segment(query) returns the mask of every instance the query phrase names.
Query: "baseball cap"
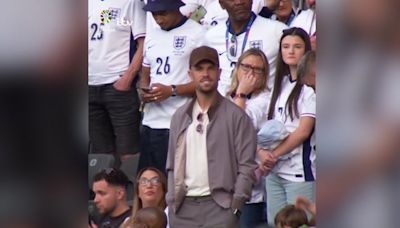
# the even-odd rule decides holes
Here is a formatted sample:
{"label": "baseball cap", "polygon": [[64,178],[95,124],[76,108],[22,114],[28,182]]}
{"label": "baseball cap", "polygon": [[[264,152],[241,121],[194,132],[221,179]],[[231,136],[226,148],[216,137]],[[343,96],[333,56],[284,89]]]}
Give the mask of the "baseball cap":
{"label": "baseball cap", "polygon": [[196,48],[192,51],[190,56],[189,63],[190,67],[196,65],[200,62],[205,60],[210,62],[214,64],[215,66],[219,66],[219,61],[218,54],[216,50],[210,47],[206,46],[203,46]]}
{"label": "baseball cap", "polygon": [[186,4],[181,1],[182,0],[148,0],[146,5],[143,8],[144,11],[154,12],[161,11],[167,11],[176,10],[180,8],[182,6]]}

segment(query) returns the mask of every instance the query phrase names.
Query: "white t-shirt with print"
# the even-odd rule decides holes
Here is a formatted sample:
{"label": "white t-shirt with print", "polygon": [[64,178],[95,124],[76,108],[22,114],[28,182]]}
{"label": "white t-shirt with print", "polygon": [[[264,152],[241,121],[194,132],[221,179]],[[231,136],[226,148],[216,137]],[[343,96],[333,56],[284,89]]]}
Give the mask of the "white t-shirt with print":
{"label": "white t-shirt with print", "polygon": [[[272,171],[281,177],[287,180],[297,182],[312,181],[316,179],[316,156],[315,151],[313,148],[315,144],[315,137],[310,137],[306,141],[291,151],[291,157],[283,160],[278,160],[278,162]],[[278,98],[275,106],[274,119],[281,121],[289,132],[294,132],[300,124],[300,119],[303,117],[309,117],[316,118],[316,96],[314,90],[310,87],[304,85],[297,104],[299,113],[300,118],[294,117],[292,121],[286,109],[286,102],[296,83],[296,82],[290,80],[289,76],[285,76],[282,83],[282,89],[281,94]]]}
{"label": "white t-shirt with print", "polygon": [[[188,74],[189,66],[189,57],[193,49],[199,46],[204,34],[204,29],[201,25],[188,18],[185,23],[178,27],[168,31],[157,28],[149,30],[145,39],[144,50],[143,67],[150,67],[150,84],[155,83],[160,83],[166,85],[176,85],[189,83],[191,80]],[[145,104],[144,111],[144,116],[142,121],[143,125],[147,126],[154,129],[169,129],[172,116],[176,110],[178,108],[188,101],[189,97],[179,96],[170,97],[161,102],[153,102]]]}
{"label": "white t-shirt with print", "polygon": [[[216,26],[208,30],[204,39],[204,44],[214,48],[218,51],[219,57],[220,67],[222,70],[218,87],[218,91],[223,95],[225,95],[229,88],[232,80],[231,73],[239,57],[242,53],[242,48],[244,44],[244,52],[252,47],[262,49],[268,59],[270,71],[269,79],[267,84],[270,89],[273,87],[276,59],[279,49],[279,43],[282,31],[288,27],[283,23],[264,18],[257,15],[250,29],[246,43],[244,43],[246,32],[243,33],[236,37],[237,43],[237,51],[236,58],[230,57],[228,54],[230,41],[228,41],[228,52],[226,45],[226,37],[227,27],[226,23],[216,25]],[[230,40],[233,34],[228,33],[228,40]]]}
{"label": "white t-shirt with print", "polygon": [[101,85],[115,82],[129,67],[130,37],[132,32],[134,39],[145,36],[146,28],[146,17],[144,11],[142,10],[143,2],[134,0],[117,0],[109,1],[89,0],[88,11],[88,75],[88,85]]}
{"label": "white t-shirt with print", "polygon": [[302,11],[294,18],[290,26],[291,27],[299,27],[306,31],[310,37],[316,33],[316,17],[315,10],[311,9],[307,9],[309,10]]}
{"label": "white t-shirt with print", "polygon": [[[213,26],[215,26],[218,24],[224,24],[228,18],[228,14],[226,10],[221,7],[218,0],[215,0],[205,6],[207,12],[203,19],[201,21],[202,25],[206,27],[208,29]],[[252,13],[253,11],[256,15],[257,14],[261,11],[264,6],[264,0],[253,0],[252,9]]]}

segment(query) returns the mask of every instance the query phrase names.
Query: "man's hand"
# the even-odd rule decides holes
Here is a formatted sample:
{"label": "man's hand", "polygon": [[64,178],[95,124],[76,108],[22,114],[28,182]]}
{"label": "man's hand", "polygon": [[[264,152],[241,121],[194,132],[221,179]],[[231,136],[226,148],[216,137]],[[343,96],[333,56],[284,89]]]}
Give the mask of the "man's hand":
{"label": "man's hand", "polygon": [[116,90],[121,91],[129,91],[131,88],[131,78],[128,74],[128,72],[125,72],[113,85]]}
{"label": "man's hand", "polygon": [[156,99],[150,87],[150,90],[145,90],[141,88],[139,94],[140,95],[143,102],[148,103],[156,101]]}
{"label": "man's hand", "polygon": [[159,102],[163,101],[172,95],[172,87],[168,85],[164,85],[159,83],[155,83],[151,85],[152,89],[151,92],[154,97],[154,100],[152,101]]}
{"label": "man's hand", "polygon": [[172,95],[172,87],[158,83],[153,83],[155,84],[151,84],[151,90],[147,91],[140,89],[140,94],[142,98],[142,99],[145,103],[156,102],[161,102],[163,101]]}

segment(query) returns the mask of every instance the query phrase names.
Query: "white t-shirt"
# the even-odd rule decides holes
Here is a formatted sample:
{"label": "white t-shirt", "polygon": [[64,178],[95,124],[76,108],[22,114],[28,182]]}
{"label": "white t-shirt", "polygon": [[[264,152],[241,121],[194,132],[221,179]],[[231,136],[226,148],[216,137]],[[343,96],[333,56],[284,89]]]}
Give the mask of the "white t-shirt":
{"label": "white t-shirt", "polygon": [[[272,171],[281,177],[287,180],[297,182],[311,181],[316,179],[316,166],[315,162],[316,156],[315,152],[312,148],[315,143],[310,141],[315,139],[315,137],[311,137],[302,144],[290,152],[292,156],[289,158],[281,161],[280,159]],[[281,121],[289,132],[294,132],[299,125],[301,117],[309,117],[316,118],[316,96],[314,90],[310,87],[304,85],[298,101],[298,109],[300,118],[294,117],[293,122],[291,119],[286,108],[286,103],[289,96],[296,83],[295,81],[290,81],[289,76],[285,76],[282,82],[282,89],[281,94],[278,98],[275,106],[274,119]]]}
{"label": "white t-shirt", "polygon": [[306,31],[309,35],[310,36],[314,35],[316,31],[316,19],[315,10],[309,9],[308,10],[302,11],[294,18],[290,26],[291,27],[299,27]]}
{"label": "white t-shirt", "polygon": [[[189,59],[191,51],[199,45],[205,32],[202,26],[189,18],[181,25],[171,30],[167,31],[155,28],[148,31],[145,41],[144,48],[143,67],[150,67],[150,84],[155,83],[160,83],[166,85],[176,85],[189,83],[191,80],[188,74],[189,66]],[[142,124],[154,129],[169,129],[171,118],[175,111],[186,102],[190,98],[181,96],[170,97],[161,102],[146,103],[144,110],[144,116]]]}
{"label": "white t-shirt", "polygon": [[[207,12],[203,19],[201,21],[202,25],[203,25],[208,29],[213,26],[215,26],[218,24],[224,24],[228,18],[228,14],[226,10],[221,7],[218,0],[215,0],[205,6]],[[256,15],[257,14],[261,11],[264,6],[264,0],[253,0],[252,9],[252,13],[253,11]]]}
{"label": "white t-shirt", "polygon": [[[257,94],[252,94],[251,98],[250,99],[246,99],[246,106],[245,111],[246,113],[250,118],[256,131],[259,131],[262,126],[267,120],[267,112],[269,105],[269,104],[271,97],[271,92],[266,90],[263,91]],[[228,98],[233,101],[233,99],[228,94]]]}
{"label": "white t-shirt", "polygon": [[[184,182],[187,187],[187,192],[186,196],[206,196],[211,194],[210,189],[209,183],[207,151],[207,142],[206,138],[207,134],[207,128],[209,121],[207,113],[203,111],[197,101],[196,101],[193,107],[192,113],[192,117],[193,121],[187,129],[186,140],[186,161],[185,178]],[[202,125],[202,133],[197,131],[196,128],[200,125]],[[203,113],[202,117],[199,121],[197,117],[199,113]]]}
{"label": "white t-shirt", "polygon": [[[215,48],[219,54],[220,67],[222,70],[218,87],[218,91],[223,95],[225,95],[231,84],[231,73],[241,53],[243,45],[245,44],[244,51],[253,47],[263,50],[268,59],[270,71],[269,79],[267,84],[270,89],[273,87],[276,59],[279,49],[279,42],[283,30],[287,28],[286,24],[276,21],[257,16],[253,23],[248,34],[247,42],[244,43],[246,32],[244,32],[237,37],[237,51],[236,58],[228,57],[229,47],[227,52],[226,38],[227,28],[226,23],[216,25],[216,26],[208,30],[205,36],[204,43],[206,45]],[[228,40],[232,38],[232,33],[228,32]]]}
{"label": "white t-shirt", "polygon": [[[134,0],[117,0],[109,1],[89,0],[88,13],[88,59],[89,63],[88,72],[89,76],[88,79],[88,85],[101,85],[115,82],[129,67],[130,36],[132,32],[134,39],[145,36],[146,26],[146,19],[144,11],[142,10],[143,2]],[[101,20],[102,16],[104,19],[103,23]]]}

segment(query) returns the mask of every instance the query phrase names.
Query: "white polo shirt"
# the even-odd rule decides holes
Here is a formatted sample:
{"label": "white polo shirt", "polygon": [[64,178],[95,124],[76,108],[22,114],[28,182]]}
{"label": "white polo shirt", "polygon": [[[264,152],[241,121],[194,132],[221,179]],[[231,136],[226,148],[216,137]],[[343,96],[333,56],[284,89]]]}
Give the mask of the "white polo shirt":
{"label": "white polo shirt", "polygon": [[[290,152],[292,156],[288,159],[278,161],[278,162],[272,171],[281,177],[287,180],[296,182],[313,181],[316,177],[316,157],[315,150],[312,149],[315,144],[315,137],[311,137],[305,141],[305,142]],[[300,118],[294,117],[293,122],[291,119],[285,107],[288,98],[296,83],[296,82],[290,80],[289,76],[285,76],[282,83],[282,89],[281,94],[278,98],[275,106],[274,119],[281,121],[289,132],[294,132],[299,125],[301,117],[309,117],[316,118],[316,96],[314,90],[310,87],[304,85],[298,101],[298,109]]]}
{"label": "white polo shirt", "polygon": [[[247,41],[245,42],[246,31],[237,36],[237,51],[236,58],[229,57],[227,53],[229,52],[229,41],[233,34],[228,31],[228,41],[226,39],[227,27],[226,23],[216,25],[216,26],[208,30],[204,39],[204,44],[214,48],[218,51],[219,57],[220,67],[222,70],[218,87],[218,91],[224,96],[228,90],[232,80],[231,73],[239,57],[242,53],[242,48],[244,44],[244,51],[253,47],[263,50],[268,59],[270,71],[268,83],[268,87],[272,89],[273,85],[276,61],[279,49],[279,43],[282,31],[288,27],[283,23],[264,18],[257,15],[249,31]],[[228,51],[227,48],[227,42],[228,42]]]}
{"label": "white polo shirt", "polygon": [[127,70],[129,66],[130,36],[132,32],[134,39],[145,36],[146,27],[146,17],[142,7],[144,6],[142,1],[132,0],[117,0],[109,1],[89,0],[88,13],[88,59],[89,63],[88,70],[89,75],[88,80],[88,85],[101,85],[115,82]]}
{"label": "white polo shirt", "polygon": [[[182,25],[171,30],[167,31],[157,28],[149,30],[145,39],[144,50],[143,67],[150,67],[150,84],[155,83],[160,83],[166,85],[176,85],[189,83],[191,80],[188,74],[189,66],[189,57],[193,49],[199,46],[205,31],[201,25],[188,18]],[[178,108],[188,101],[189,97],[179,96],[170,97],[161,102],[155,102],[147,103],[144,108],[144,117],[142,121],[143,125],[147,126],[154,129],[169,129],[172,116],[176,110]]]}

